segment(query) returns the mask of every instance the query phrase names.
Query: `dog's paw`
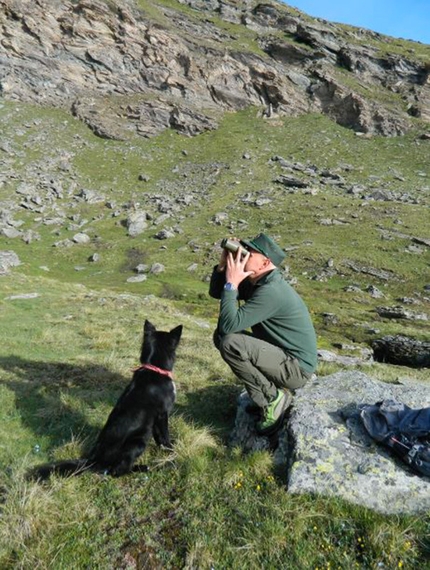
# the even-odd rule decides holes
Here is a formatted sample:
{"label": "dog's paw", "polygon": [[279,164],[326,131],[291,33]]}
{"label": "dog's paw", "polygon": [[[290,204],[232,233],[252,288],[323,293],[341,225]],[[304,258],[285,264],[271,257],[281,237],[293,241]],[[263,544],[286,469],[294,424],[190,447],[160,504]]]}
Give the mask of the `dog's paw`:
{"label": "dog's paw", "polygon": [[145,464],[141,464],[139,465],[135,465],[132,470],[132,472],[143,473],[145,473],[149,471],[149,466]]}

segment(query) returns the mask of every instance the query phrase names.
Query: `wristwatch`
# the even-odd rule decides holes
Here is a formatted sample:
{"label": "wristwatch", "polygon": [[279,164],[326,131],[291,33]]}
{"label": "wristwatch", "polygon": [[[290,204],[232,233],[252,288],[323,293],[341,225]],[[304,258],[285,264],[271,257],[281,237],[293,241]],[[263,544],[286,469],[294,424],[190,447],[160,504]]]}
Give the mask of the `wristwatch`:
{"label": "wristwatch", "polygon": [[236,291],[237,289],[237,288],[233,283],[227,282],[224,286],[224,290],[229,291]]}

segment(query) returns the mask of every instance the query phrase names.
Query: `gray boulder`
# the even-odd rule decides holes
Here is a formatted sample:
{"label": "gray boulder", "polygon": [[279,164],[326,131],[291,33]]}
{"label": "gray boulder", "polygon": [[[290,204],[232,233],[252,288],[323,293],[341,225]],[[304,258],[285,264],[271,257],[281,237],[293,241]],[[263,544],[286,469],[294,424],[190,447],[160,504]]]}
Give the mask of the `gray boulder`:
{"label": "gray boulder", "polygon": [[156,262],[151,265],[149,272],[156,275],[161,273],[165,271],[165,267],[163,264]]}
{"label": "gray boulder", "polygon": [[374,355],[374,359],[379,362],[388,362],[392,364],[401,365],[418,368],[430,367],[430,342],[421,341],[402,335],[389,335],[379,339],[375,339],[372,344]]}
{"label": "gray boulder", "polygon": [[126,224],[128,231],[128,236],[135,237],[139,235],[144,232],[148,225],[147,222],[148,216],[146,212],[142,211],[134,211],[129,213],[127,219]]}
{"label": "gray boulder", "polygon": [[76,234],[75,234],[72,239],[73,242],[79,244],[88,244],[91,240],[90,236],[89,236],[86,234],[81,232]]}
{"label": "gray boulder", "polygon": [[127,280],[128,283],[135,283],[142,282],[147,280],[147,275],[141,273],[137,275],[129,277]]}
{"label": "gray boulder", "polygon": [[170,228],[168,229],[163,229],[158,232],[155,236],[156,239],[162,240],[174,237],[175,235],[174,231]]}
{"label": "gray boulder", "polygon": [[18,256],[14,251],[8,250],[2,250],[0,253],[0,275],[8,273],[11,267],[15,267],[21,264],[21,262]]}
{"label": "gray boulder", "polygon": [[318,349],[318,360],[322,362],[334,362],[342,365],[343,366],[352,366],[363,365],[372,363],[371,353],[363,350],[360,356],[340,355],[334,352],[322,349]]}
{"label": "gray boulder", "polygon": [[11,239],[19,237],[22,235],[22,232],[12,227],[5,227],[0,230],[0,234],[5,237]]}
{"label": "gray boulder", "polygon": [[423,313],[416,313],[405,308],[400,306],[381,307],[383,306],[375,308],[377,312],[382,318],[395,319],[420,320],[428,320],[427,314]]}
{"label": "gray boulder", "polygon": [[416,474],[368,435],[360,418],[360,408],[366,404],[372,404],[385,399],[392,399],[404,403],[413,408],[430,407],[430,392],[426,385],[411,381],[406,384],[389,384],[375,380],[357,370],[349,370],[309,381],[306,386],[296,391],[293,403],[275,442],[271,439],[257,435],[255,431],[255,417],[246,412],[246,406],[250,401],[246,393],[240,394],[235,426],[231,436],[231,444],[242,448],[247,451],[277,447],[274,453],[274,463],[286,467],[288,492],[298,494],[309,493],[340,498],[354,504],[364,506],[385,514],[419,513],[428,511],[430,507],[430,480]]}

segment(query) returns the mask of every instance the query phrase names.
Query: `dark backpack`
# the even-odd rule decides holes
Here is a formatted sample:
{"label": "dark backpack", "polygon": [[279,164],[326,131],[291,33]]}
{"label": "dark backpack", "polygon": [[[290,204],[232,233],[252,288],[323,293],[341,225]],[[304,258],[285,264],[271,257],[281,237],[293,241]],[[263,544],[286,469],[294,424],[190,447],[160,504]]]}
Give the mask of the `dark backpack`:
{"label": "dark backpack", "polygon": [[409,465],[412,470],[418,474],[430,477],[430,408],[412,409],[402,403],[391,400],[385,400],[374,405],[364,405],[361,409],[361,418],[366,429],[370,436],[378,442],[386,446],[405,462]]}

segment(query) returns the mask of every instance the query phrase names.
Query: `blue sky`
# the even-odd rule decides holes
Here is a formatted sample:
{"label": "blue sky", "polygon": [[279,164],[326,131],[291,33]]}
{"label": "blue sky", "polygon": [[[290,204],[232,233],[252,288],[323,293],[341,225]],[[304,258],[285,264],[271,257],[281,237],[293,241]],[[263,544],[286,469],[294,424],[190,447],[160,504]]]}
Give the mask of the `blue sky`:
{"label": "blue sky", "polygon": [[287,0],[286,3],[303,11],[312,16],[319,17],[335,22],[345,23],[355,26],[362,27],[391,36],[423,42],[430,45],[430,0]]}

